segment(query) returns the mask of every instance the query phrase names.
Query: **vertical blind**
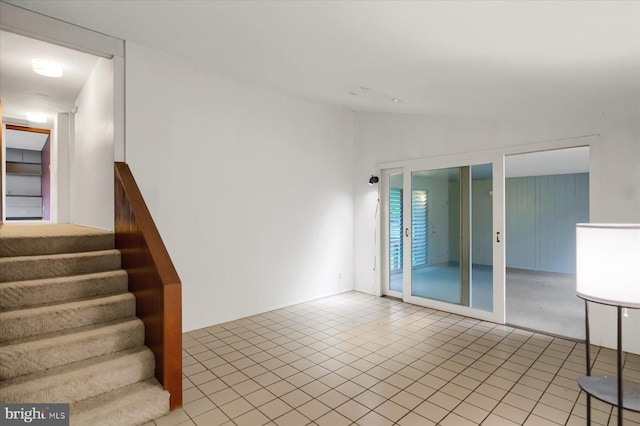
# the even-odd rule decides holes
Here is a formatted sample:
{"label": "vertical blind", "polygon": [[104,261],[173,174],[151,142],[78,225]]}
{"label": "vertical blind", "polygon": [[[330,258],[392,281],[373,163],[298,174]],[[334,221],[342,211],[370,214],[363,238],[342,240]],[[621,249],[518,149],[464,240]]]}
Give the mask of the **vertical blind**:
{"label": "vertical blind", "polygon": [[412,267],[417,267],[426,265],[428,261],[428,221],[427,194],[427,190],[412,190]]}
{"label": "vertical blind", "polygon": [[398,188],[390,188],[389,220],[390,258],[390,272],[395,272],[402,271],[403,265],[403,233],[402,194],[402,189]]}
{"label": "vertical blind", "polygon": [[[412,267],[425,266],[428,262],[428,216],[427,191],[423,190],[412,190]],[[403,221],[402,198],[403,190],[399,188],[390,188],[389,219],[390,260],[390,272],[396,272],[401,271],[403,267]]]}

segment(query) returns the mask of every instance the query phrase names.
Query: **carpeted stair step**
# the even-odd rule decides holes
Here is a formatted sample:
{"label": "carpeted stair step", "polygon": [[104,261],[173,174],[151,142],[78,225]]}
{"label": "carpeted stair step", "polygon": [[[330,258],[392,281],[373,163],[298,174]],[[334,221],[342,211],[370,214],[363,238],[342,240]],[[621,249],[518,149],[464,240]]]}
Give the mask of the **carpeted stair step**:
{"label": "carpeted stair step", "polygon": [[154,379],[145,380],[101,395],[78,402],[70,406],[70,426],[83,426],[87,425],[98,426],[111,426],[140,425],[169,413],[169,393],[163,390],[160,384]]}
{"label": "carpeted stair step", "polygon": [[64,254],[6,257],[0,259],[0,282],[5,282],[40,279],[107,271],[121,269],[121,258],[118,249],[100,251]]}
{"label": "carpeted stair step", "polygon": [[127,318],[135,315],[135,297],[130,293],[113,295],[87,299],[68,303],[48,305],[31,308],[0,312],[0,343],[18,339],[66,330],[118,319]]}
{"label": "carpeted stair step", "polygon": [[148,422],[169,413],[169,395],[154,378],[155,364],[154,354],[144,345],[144,325],[135,315],[135,297],[127,291],[128,274],[122,269],[120,252],[115,249],[115,237],[113,233],[75,225],[44,224],[32,225],[13,224],[0,227],[0,403],[70,403],[70,424],[75,426],[94,425],[135,426]]}
{"label": "carpeted stair step", "polygon": [[133,318],[84,327],[18,341],[13,341],[8,344],[0,346],[0,380],[5,380],[68,364],[86,359],[124,350],[144,344],[144,324],[137,318]]}
{"label": "carpeted stair step", "polygon": [[127,273],[123,270],[103,272],[64,277],[46,278],[45,279],[0,283],[0,311],[57,302],[67,301],[110,294],[127,292]]}
{"label": "carpeted stair step", "polygon": [[0,233],[0,257],[42,255],[47,254],[70,253],[115,249],[115,238],[113,233],[91,228],[74,225],[56,224],[50,224],[23,226],[16,224]]}
{"label": "carpeted stair step", "polygon": [[34,403],[72,403],[103,394],[119,388],[152,378],[155,366],[153,353],[147,348],[142,346],[131,349],[81,361],[36,373],[15,378],[0,382],[0,400],[4,403],[22,403],[26,401]]}

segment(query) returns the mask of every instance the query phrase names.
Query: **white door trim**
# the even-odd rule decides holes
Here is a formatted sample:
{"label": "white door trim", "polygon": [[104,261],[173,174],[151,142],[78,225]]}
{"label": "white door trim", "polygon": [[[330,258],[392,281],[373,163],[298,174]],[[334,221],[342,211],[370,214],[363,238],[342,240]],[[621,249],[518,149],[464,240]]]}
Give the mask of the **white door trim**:
{"label": "white door trim", "polygon": [[381,170],[381,192],[380,196],[381,204],[381,240],[382,245],[381,268],[381,294],[399,298],[403,298],[403,292],[391,290],[390,285],[390,277],[389,264],[390,254],[389,247],[390,243],[389,212],[390,174],[402,173],[402,168],[396,168],[392,169],[385,169]]}

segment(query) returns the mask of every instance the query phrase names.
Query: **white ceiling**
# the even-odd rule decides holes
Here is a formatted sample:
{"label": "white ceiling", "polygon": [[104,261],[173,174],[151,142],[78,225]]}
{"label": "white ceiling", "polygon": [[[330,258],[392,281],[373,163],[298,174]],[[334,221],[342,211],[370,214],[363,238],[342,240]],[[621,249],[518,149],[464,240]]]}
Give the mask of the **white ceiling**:
{"label": "white ceiling", "polygon": [[[34,127],[41,127],[50,128],[51,117],[57,113],[70,111],[73,107],[74,102],[96,63],[98,57],[0,30],[0,94],[3,104],[3,116],[20,119],[26,119],[27,112],[42,112],[49,115],[49,125],[33,124]],[[31,61],[36,58],[48,59],[62,64],[64,68],[64,75],[59,78],[51,78],[38,75],[33,71]]]}
{"label": "white ceiling", "polygon": [[640,1],[272,1],[140,1],[12,0],[14,4],[114,36],[170,52],[217,75],[307,98],[362,110],[486,117],[635,118],[640,117]]}

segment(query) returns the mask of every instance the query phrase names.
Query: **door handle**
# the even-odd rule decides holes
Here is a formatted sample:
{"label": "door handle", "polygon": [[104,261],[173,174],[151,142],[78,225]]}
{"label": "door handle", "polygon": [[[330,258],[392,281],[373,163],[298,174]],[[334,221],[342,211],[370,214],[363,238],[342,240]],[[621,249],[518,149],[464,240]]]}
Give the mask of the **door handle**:
{"label": "door handle", "polygon": [[496,242],[499,243],[500,241],[500,233],[499,231],[495,234],[497,235],[496,238]]}
{"label": "door handle", "polygon": [[405,236],[408,237],[409,237],[409,231],[408,227],[406,228],[405,229]]}

